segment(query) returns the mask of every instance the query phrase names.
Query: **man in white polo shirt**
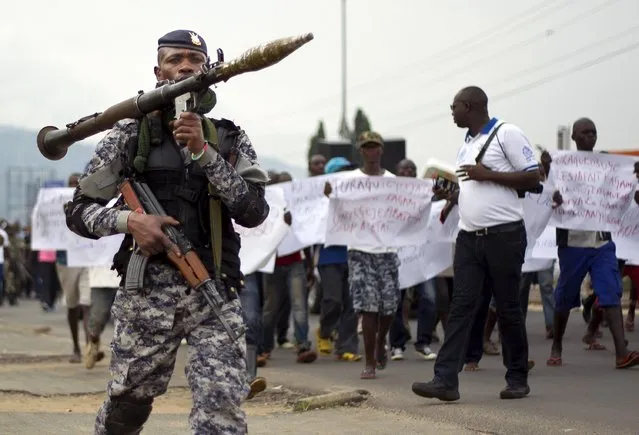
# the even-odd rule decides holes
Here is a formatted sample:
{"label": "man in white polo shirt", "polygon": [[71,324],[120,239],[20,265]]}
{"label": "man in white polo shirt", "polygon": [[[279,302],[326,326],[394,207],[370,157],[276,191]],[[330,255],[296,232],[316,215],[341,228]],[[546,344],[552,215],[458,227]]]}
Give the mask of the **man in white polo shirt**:
{"label": "man in white polo shirt", "polygon": [[469,129],[457,156],[457,171],[459,182],[458,198],[451,198],[458,203],[460,219],[460,231],[456,241],[454,264],[454,288],[445,338],[434,367],[434,379],[429,382],[415,382],[412,388],[414,393],[423,397],[452,401],[459,399],[458,376],[465,355],[472,323],[484,295],[491,291],[495,298],[502,340],[504,364],[507,368],[506,378],[507,386],[500,394],[501,399],[523,398],[531,391],[528,385],[528,346],[525,325],[521,309],[519,286],[526,245],[526,235],[523,219],[523,205],[518,191],[533,190],[539,186],[539,171],[532,147],[526,137],[518,127],[488,116],[487,95],[478,87],[466,87],[455,96],[451,109],[454,121],[458,127]]}

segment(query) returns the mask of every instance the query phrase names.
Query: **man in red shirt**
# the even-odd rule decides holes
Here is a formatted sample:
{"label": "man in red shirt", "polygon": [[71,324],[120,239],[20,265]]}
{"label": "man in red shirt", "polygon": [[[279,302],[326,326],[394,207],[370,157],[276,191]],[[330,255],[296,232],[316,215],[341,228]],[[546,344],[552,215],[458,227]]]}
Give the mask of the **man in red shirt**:
{"label": "man in red shirt", "polygon": [[[312,269],[312,258],[309,254],[302,258],[302,250],[294,253],[276,258],[275,267],[272,274],[264,274],[264,303],[263,312],[264,350],[268,355],[274,347],[274,331],[278,312],[286,294],[290,297],[292,308],[294,331],[297,350],[297,361],[301,363],[310,363],[316,360],[317,354],[312,349],[312,345],[308,337],[309,328],[308,317],[308,302],[307,277]],[[290,181],[290,175],[283,173],[278,176],[278,183]],[[290,212],[286,212],[284,218],[288,225],[293,221]]]}

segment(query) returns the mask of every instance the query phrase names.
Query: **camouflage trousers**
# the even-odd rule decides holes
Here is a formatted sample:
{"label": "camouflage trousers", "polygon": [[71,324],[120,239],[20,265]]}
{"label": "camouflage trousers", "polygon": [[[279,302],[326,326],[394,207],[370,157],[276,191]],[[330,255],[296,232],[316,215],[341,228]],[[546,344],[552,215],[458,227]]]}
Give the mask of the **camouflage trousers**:
{"label": "camouflage trousers", "polygon": [[[149,263],[146,274],[144,290],[127,291],[122,288],[118,290],[111,311],[115,324],[114,336],[111,346],[112,356],[110,368],[112,377],[107,386],[108,397],[99,410],[95,425],[95,434],[106,435],[105,422],[116,415],[118,399],[141,401],[150,400],[165,393],[175,366],[177,352],[182,338],[186,338],[189,346],[185,372],[193,397],[193,405],[189,420],[193,434],[246,434],[247,428],[244,411],[239,407],[249,391],[247,379],[245,356],[246,350],[244,338],[233,343],[219,321],[215,318],[201,293],[188,290],[183,279],[176,270],[166,265]],[[240,303],[238,299],[225,304],[222,315],[232,328],[243,322]]]}

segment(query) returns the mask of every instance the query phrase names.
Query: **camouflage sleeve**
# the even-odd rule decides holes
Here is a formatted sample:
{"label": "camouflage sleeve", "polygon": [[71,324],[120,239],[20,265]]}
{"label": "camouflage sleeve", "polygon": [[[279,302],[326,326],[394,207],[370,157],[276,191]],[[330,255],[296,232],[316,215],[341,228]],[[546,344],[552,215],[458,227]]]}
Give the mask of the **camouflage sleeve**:
{"label": "camouflage sleeve", "polygon": [[127,145],[129,141],[137,136],[137,122],[131,118],[117,122],[113,128],[98,144],[94,154],[80,180],[80,186],[75,190],[73,200],[65,206],[67,225],[71,231],[83,237],[95,239],[105,236],[127,232],[127,219],[130,211],[117,208],[106,208],[107,203],[118,194],[117,187],[127,163]]}
{"label": "camouflage sleeve", "polygon": [[248,228],[257,227],[268,217],[269,207],[264,195],[266,183],[268,179],[267,173],[258,166],[256,153],[247,135],[242,131],[238,137],[234,151],[238,156],[234,166],[225,160],[216,150],[209,147],[204,154],[198,161],[204,170],[210,182],[219,196],[230,212],[231,216],[237,224]]}

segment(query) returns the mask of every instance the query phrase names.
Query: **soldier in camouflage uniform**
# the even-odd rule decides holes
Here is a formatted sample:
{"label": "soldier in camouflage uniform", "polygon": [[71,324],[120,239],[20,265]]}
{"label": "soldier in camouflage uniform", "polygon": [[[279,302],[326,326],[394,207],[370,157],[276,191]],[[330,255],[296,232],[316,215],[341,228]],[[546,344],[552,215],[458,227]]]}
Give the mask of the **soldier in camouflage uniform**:
{"label": "soldier in camouflage uniform", "polygon": [[23,260],[24,242],[20,237],[20,225],[18,223],[7,226],[6,231],[9,237],[8,245],[5,249],[5,294],[10,305],[17,305],[19,296],[27,277],[27,270]]}
{"label": "soldier in camouflage uniform", "polygon": [[[269,210],[263,194],[268,174],[258,167],[256,154],[247,135],[228,120],[211,120],[202,116],[213,108],[214,104],[184,113],[175,121],[172,107],[160,113],[146,115],[142,120],[129,119],[118,122],[100,143],[74,195],[73,201],[65,207],[68,227],[83,237],[95,238],[127,232],[123,245],[113,264],[120,273],[126,273],[127,255],[133,249],[132,240],[150,259],[146,270],[143,289],[131,291],[121,287],[118,291],[112,309],[115,326],[112,344],[111,379],[107,387],[108,397],[99,410],[95,426],[95,434],[138,434],[150,414],[154,398],[165,393],[172,374],[180,341],[185,338],[189,345],[186,373],[193,395],[193,407],[189,418],[192,431],[197,434],[247,434],[245,415],[240,405],[249,392],[246,369],[244,336],[233,343],[219,320],[215,318],[201,293],[190,289],[181,274],[168,260],[164,251],[177,249],[160,227],[179,224],[209,271],[214,277],[213,222],[220,222],[222,229],[221,282],[218,289],[227,300],[221,314],[232,328],[243,322],[240,302],[236,292],[244,284],[239,267],[239,236],[234,232],[232,220],[245,227],[256,227],[264,221]],[[206,45],[201,37],[193,32],[178,30],[159,38],[158,61],[155,71],[157,81],[181,79],[194,74],[208,61]],[[112,208],[106,207],[107,201],[118,193],[112,188],[97,188],[107,185],[115,186],[120,180],[121,168],[126,174],[129,168],[135,168],[134,174],[146,182],[170,217],[161,217],[132,212],[117,203]],[[206,131],[213,121],[218,140],[214,142]],[[209,198],[219,202],[221,214],[215,216]],[[143,133],[150,130],[150,139]]]}

